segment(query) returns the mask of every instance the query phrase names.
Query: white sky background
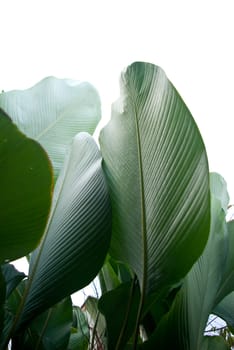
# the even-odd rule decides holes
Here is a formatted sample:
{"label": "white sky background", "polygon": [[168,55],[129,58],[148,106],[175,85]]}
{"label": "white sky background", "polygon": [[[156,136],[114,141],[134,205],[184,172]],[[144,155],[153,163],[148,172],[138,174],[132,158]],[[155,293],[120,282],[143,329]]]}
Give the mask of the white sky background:
{"label": "white sky background", "polygon": [[119,95],[119,76],[122,69],[134,61],[141,60],[154,63],[162,67],[183,98],[193,115],[202,133],[209,157],[210,170],[220,172],[227,181],[232,203],[234,200],[233,132],[234,102],[234,2],[226,0],[219,1],[199,0],[164,0],[158,1],[140,0],[82,0],[44,0],[9,0],[1,2],[0,36],[1,53],[0,58],[0,89],[5,91],[30,87],[46,76],[54,75],[55,77],[90,81],[98,90],[102,98],[103,124],[110,118],[111,104]]}
{"label": "white sky background", "polygon": [[234,169],[233,160],[234,128],[233,124],[234,116],[234,1],[184,0],[163,0],[159,1],[139,0],[82,0],[44,0],[0,0],[1,17],[0,22],[0,90],[24,89],[30,87],[46,76],[54,75],[59,78],[68,78],[88,81],[96,87],[102,99],[103,125],[110,118],[111,104],[119,95],[118,81],[121,70],[134,61],[148,61],[161,66],[177,89],[190,109],[202,133],[207,150],[211,170],[221,173],[227,181],[232,204],[234,200]]}

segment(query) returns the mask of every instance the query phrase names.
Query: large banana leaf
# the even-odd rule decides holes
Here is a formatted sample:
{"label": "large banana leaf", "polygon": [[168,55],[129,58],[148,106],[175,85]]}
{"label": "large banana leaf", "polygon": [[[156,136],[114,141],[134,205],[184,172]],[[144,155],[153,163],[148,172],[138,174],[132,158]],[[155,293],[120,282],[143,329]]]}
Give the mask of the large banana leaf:
{"label": "large banana leaf", "polygon": [[234,257],[233,253],[234,239],[234,222],[226,223],[225,219],[228,197],[224,180],[216,174],[212,174],[211,187],[212,196],[211,205],[211,229],[209,239],[206,247],[202,255],[193,267],[186,277],[183,285],[176,297],[175,301],[170,311],[164,318],[159,326],[154,339],[154,343],[158,350],[173,347],[173,349],[185,350],[204,350],[213,346],[207,347],[209,342],[214,340],[204,337],[204,332],[209,315],[221,301],[223,298],[234,290]]}
{"label": "large banana leaf", "polygon": [[80,133],[74,139],[71,150],[66,158],[64,166],[57,181],[54,193],[52,210],[42,242],[33,255],[30,264],[30,270],[28,286],[22,302],[23,310],[19,308],[15,323],[25,323],[42,311],[74,292],[88,284],[95,276],[103,264],[109,245],[111,229],[111,212],[108,192],[101,165],[101,156],[95,141],[86,133]]}
{"label": "large banana leaf", "polygon": [[111,248],[111,255],[118,260],[123,261],[129,265],[137,275],[143,294],[150,294],[170,286],[184,276],[202,252],[208,237],[210,220],[209,215],[209,178],[206,151],[199,131],[189,111],[174,87],[160,68],[150,64],[137,62],[128,67],[121,77],[121,95],[119,100],[113,105],[111,122],[102,130],[100,137],[101,150],[104,160],[104,168],[110,189],[113,213],[113,224]]}
{"label": "large banana leaf", "polygon": [[62,165],[67,145],[71,143],[72,138],[79,132],[84,131],[93,133],[101,116],[100,99],[95,89],[88,83],[74,81],[63,79],[59,79],[52,77],[48,77],[29,89],[4,92],[0,96],[0,107],[4,109],[23,132],[27,135],[39,141],[47,151],[53,163],[55,174],[57,176]]}
{"label": "large banana leaf", "polygon": [[28,138],[18,130],[9,117],[0,108],[0,228],[0,264],[5,260],[13,260],[25,255],[34,249],[38,245],[45,228],[50,208],[52,196],[52,170],[50,162],[45,152],[37,142]]}

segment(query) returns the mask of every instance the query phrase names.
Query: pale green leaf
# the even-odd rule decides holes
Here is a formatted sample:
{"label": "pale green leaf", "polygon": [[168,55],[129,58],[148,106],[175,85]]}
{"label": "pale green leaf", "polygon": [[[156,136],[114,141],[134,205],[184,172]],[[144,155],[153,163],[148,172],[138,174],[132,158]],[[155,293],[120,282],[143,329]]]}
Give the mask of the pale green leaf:
{"label": "pale green leaf", "polygon": [[70,145],[72,139],[78,132],[85,131],[91,134],[93,133],[101,116],[100,100],[96,90],[89,83],[74,81],[66,79],[58,79],[54,77],[49,77],[44,79],[34,86],[26,90],[18,90],[0,93],[0,107],[4,109],[23,132],[34,139],[38,140],[48,153],[53,163],[55,174],[57,176],[62,165],[67,145]]}

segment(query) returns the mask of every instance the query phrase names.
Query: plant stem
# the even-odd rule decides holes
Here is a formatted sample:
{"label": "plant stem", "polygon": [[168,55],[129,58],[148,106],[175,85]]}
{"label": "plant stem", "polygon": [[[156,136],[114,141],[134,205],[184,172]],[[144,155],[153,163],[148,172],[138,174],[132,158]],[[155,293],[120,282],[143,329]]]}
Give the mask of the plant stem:
{"label": "plant stem", "polygon": [[115,348],[115,350],[121,350],[120,345],[121,347],[121,342],[123,338],[126,328],[126,327],[128,320],[131,307],[133,294],[134,294],[135,282],[136,284],[137,279],[136,275],[135,275],[132,281],[131,288],[130,290],[127,308],[124,321],[119,335],[117,344]]}

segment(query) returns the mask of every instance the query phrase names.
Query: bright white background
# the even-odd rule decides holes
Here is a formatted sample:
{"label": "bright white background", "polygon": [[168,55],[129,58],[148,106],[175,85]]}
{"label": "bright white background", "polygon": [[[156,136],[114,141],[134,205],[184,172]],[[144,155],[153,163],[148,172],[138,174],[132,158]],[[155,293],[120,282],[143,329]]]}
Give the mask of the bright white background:
{"label": "bright white background", "polygon": [[219,1],[213,0],[170,0],[153,1],[143,0],[44,0],[9,0],[1,1],[0,38],[0,90],[7,90],[30,87],[46,76],[54,75],[60,78],[68,78],[88,81],[95,85],[101,95],[103,108],[103,117],[106,122],[110,116],[110,105],[118,96],[118,81],[121,70],[126,66],[136,60],[148,61],[161,66],[165,71],[180,93],[190,109],[202,133],[207,148],[211,171],[217,171],[225,177],[232,200],[234,201],[233,131],[234,101],[234,2],[226,0]]}
{"label": "bright white background", "polygon": [[191,111],[202,133],[209,157],[210,170],[220,172],[227,181],[232,203],[234,202],[234,178],[233,151],[234,83],[234,2],[226,0],[219,1],[199,0],[163,0],[159,1],[137,0],[82,0],[55,0],[27,0],[1,0],[0,37],[0,90],[24,89],[33,85],[46,76],[53,75],[57,77],[89,81],[98,89],[102,100],[104,124],[109,120],[111,103],[118,97],[118,81],[121,70],[126,66],[136,60],[148,61],[161,66],[180,93]]}

